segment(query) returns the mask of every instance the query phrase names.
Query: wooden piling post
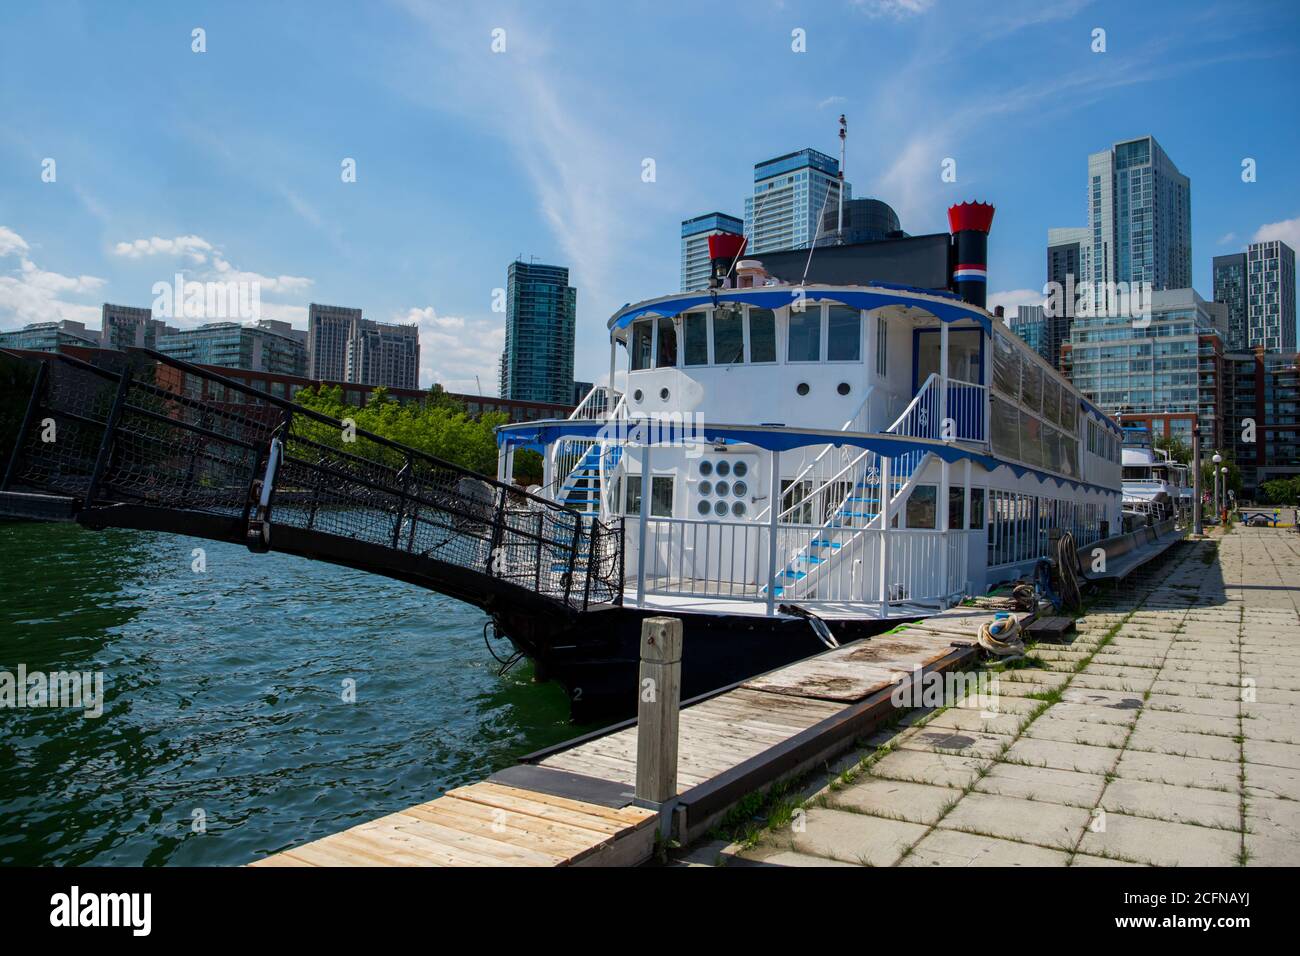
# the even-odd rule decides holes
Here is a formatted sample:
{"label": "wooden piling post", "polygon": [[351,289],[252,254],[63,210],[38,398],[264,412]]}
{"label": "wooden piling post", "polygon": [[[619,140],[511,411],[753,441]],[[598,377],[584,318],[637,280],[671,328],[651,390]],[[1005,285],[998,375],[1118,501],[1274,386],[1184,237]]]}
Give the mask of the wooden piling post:
{"label": "wooden piling post", "polygon": [[654,617],[643,620],[640,648],[640,666],[638,686],[638,726],[636,760],[637,765],[635,793],[638,803],[660,806],[673,799],[677,792],[678,736],[683,630],[681,619],[667,617]]}

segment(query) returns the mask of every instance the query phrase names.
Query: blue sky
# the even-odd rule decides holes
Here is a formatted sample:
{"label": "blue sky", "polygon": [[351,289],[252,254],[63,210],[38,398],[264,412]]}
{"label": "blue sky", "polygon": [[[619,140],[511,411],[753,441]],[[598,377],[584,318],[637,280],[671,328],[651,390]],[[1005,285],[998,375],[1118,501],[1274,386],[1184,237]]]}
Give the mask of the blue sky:
{"label": "blue sky", "polygon": [[[97,322],[102,300],[148,306],[153,285],[183,271],[193,279],[243,277],[261,282],[262,313],[304,325],[309,301],[363,307],[370,318],[421,322],[423,384],[438,379],[454,390],[494,393],[503,322],[491,301],[516,256],[569,265],[578,293],[577,375],[595,378],[607,363],[604,322],[616,307],[678,287],[680,219],[716,209],[740,215],[756,161],[806,145],[835,153],[837,115],[850,119],[848,175],[855,196],[876,196],[894,205],[911,234],[945,230],[948,204],[978,198],[998,207],[989,246],[992,302],[1026,301],[1043,284],[1045,230],[1085,222],[1086,155],[1117,140],[1152,133],[1192,182],[1194,285],[1209,297],[1211,258],[1263,234],[1300,245],[1299,11],[1294,3],[964,2],[933,0],[586,3],[75,3],[7,4],[0,39],[0,329],[59,317]],[[957,160],[957,183],[940,182],[940,164]],[[1242,183],[1241,161],[1257,160],[1257,182]],[[356,159],[357,182],[342,182],[343,159]],[[206,30],[206,53],[191,52],[195,27]],[[44,159],[55,159],[57,180],[42,182]],[[1095,28],[1105,29],[1106,51],[1091,51]],[[794,29],[805,31],[806,53],[791,50]],[[641,181],[645,158],[655,159],[655,181]],[[490,48],[497,28],[505,30],[505,52]]]}

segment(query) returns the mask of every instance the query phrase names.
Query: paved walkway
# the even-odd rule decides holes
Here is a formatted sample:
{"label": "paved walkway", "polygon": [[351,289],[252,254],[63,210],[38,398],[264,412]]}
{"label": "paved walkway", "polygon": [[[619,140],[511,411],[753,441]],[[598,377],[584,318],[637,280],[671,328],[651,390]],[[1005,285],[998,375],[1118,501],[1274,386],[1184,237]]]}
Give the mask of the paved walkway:
{"label": "paved walkway", "polygon": [[714,844],[696,848],[686,861],[740,865],[1300,865],[1300,535],[1281,530],[1239,527],[1224,537],[1177,546],[1168,556],[1095,604],[1069,646],[1040,645],[1031,653],[1042,665],[1007,671],[998,678],[995,702],[971,700],[947,709],[916,713],[833,768],[840,776],[812,790],[790,819],[745,846]]}

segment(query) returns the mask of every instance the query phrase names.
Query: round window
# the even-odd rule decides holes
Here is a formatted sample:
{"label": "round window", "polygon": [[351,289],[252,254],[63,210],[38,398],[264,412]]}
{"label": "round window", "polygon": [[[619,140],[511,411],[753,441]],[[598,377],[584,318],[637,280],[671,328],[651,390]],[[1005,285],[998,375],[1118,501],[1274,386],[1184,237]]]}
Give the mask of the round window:
{"label": "round window", "polygon": [[712,484],[709,480],[704,480],[699,483],[699,494],[703,495],[707,495],[711,494],[712,488]]}
{"label": "round window", "polygon": [[734,516],[740,517],[745,515],[747,509],[745,503],[740,501],[737,501],[732,504],[732,512]]}
{"label": "round window", "polygon": [[666,401],[670,398],[670,390],[666,387],[661,389],[659,393],[661,400]]}
{"label": "round window", "polygon": [[728,496],[730,488],[728,482],[724,481],[718,481],[715,485],[716,494],[720,497]]}
{"label": "round window", "polygon": [[708,516],[711,510],[711,506],[709,502],[705,500],[700,500],[697,504],[697,511],[701,516]]}
{"label": "round window", "polygon": [[641,389],[636,389],[633,394],[634,401],[641,402],[643,398],[643,393]]}
{"label": "round window", "polygon": [[713,472],[713,464],[708,460],[702,460],[699,465],[699,474],[706,477],[711,475]]}
{"label": "round window", "polygon": [[738,478],[743,477],[747,474],[748,468],[747,464],[743,461],[739,461],[734,464],[733,471],[734,476]]}
{"label": "round window", "polygon": [[720,476],[726,476],[730,473],[731,469],[730,463],[725,460],[720,460],[717,465],[717,474]]}
{"label": "round window", "polygon": [[849,384],[845,382],[841,382],[837,387],[837,392],[842,396],[848,395],[851,389]]}
{"label": "round window", "polygon": [[735,481],[733,484],[733,494],[737,497],[744,497],[747,493],[747,484],[743,481]]}
{"label": "round window", "polygon": [[728,504],[723,501],[717,501],[714,506],[715,514],[719,516],[726,516],[728,512]]}
{"label": "round window", "polygon": [[799,383],[796,388],[797,394],[801,396],[806,396],[810,390],[808,383]]}

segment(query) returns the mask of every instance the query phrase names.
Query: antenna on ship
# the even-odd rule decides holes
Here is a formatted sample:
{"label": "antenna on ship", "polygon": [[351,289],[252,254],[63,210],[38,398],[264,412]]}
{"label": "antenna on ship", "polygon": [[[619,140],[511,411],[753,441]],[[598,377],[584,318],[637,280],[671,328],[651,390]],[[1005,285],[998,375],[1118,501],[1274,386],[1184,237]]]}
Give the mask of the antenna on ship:
{"label": "antenna on ship", "polygon": [[843,245],[844,183],[846,156],[847,123],[845,114],[841,114],[839,118],[840,159],[838,175],[839,186],[838,199],[837,244]]}

